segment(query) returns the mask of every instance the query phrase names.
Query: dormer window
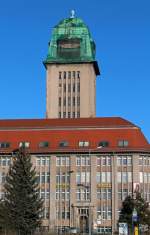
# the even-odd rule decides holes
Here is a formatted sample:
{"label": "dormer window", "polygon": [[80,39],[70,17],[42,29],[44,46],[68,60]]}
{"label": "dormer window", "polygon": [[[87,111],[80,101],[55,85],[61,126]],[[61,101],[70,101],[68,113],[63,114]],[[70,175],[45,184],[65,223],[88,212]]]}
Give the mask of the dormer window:
{"label": "dormer window", "polygon": [[89,141],[79,141],[79,147],[88,147],[89,145]]}
{"label": "dormer window", "polygon": [[43,141],[39,143],[39,147],[42,148],[50,147],[49,146],[49,142],[47,141]]}
{"label": "dormer window", "polygon": [[59,147],[68,147],[69,145],[68,141],[62,141],[59,143]]}
{"label": "dormer window", "polygon": [[107,141],[101,141],[98,143],[98,147],[108,147],[109,146],[109,142]]}
{"label": "dormer window", "polygon": [[19,145],[20,148],[29,148],[30,144],[31,143],[27,142],[23,141],[24,142],[20,142]]}
{"label": "dormer window", "polygon": [[118,142],[118,146],[121,147],[128,147],[128,143],[129,144],[127,140],[119,140]]}
{"label": "dormer window", "polygon": [[0,148],[9,148],[10,147],[10,143],[8,142],[0,142]]}

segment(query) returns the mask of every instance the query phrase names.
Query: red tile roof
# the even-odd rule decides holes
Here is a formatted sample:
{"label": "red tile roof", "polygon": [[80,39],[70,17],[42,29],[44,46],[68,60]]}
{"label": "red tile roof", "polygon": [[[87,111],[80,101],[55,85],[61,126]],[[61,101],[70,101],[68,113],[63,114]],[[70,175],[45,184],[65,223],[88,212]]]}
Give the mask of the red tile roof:
{"label": "red tile roof", "polygon": [[66,119],[24,119],[4,120],[0,120],[0,129],[7,128],[40,128],[66,127],[134,127],[136,126],[132,123],[122,118],[118,117],[104,117],[102,118],[86,118]]}
{"label": "red tile roof", "polygon": [[[0,149],[0,152],[11,151],[19,147],[19,142],[24,141],[30,142],[30,152],[56,152],[83,151],[87,151],[94,150],[92,151],[111,152],[116,151],[120,152],[127,151],[150,151],[150,146],[146,139],[139,128],[135,125],[130,122],[120,118],[91,118],[69,119],[51,119],[19,120],[0,120],[0,142],[10,142],[11,144],[10,149]],[[129,146],[125,148],[118,148],[118,140],[128,140]],[[105,148],[97,149],[98,143],[104,140],[109,142],[109,147]],[[89,147],[82,148],[78,146],[79,141],[89,141],[90,144]],[[51,145],[47,148],[39,148],[39,143],[43,141],[48,141]],[[69,146],[64,148],[59,148],[59,142],[64,140],[69,142]]]}

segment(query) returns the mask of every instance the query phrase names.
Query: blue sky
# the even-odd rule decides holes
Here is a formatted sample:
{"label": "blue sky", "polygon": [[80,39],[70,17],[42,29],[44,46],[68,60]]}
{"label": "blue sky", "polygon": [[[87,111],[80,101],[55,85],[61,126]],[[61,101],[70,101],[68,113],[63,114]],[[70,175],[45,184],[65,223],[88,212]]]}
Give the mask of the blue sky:
{"label": "blue sky", "polygon": [[0,77],[1,84],[0,101],[0,119],[17,118],[44,118],[46,109],[46,88],[45,69],[42,63],[46,56],[52,28],[62,19],[68,17],[71,9],[75,9],[77,17],[82,18],[89,27],[97,47],[96,57],[101,70],[101,76],[97,78],[97,116],[120,116],[129,120],[141,127],[146,137],[150,140],[150,107],[149,103],[150,99],[150,0],[60,0],[56,1],[46,0],[1,0],[0,5]]}

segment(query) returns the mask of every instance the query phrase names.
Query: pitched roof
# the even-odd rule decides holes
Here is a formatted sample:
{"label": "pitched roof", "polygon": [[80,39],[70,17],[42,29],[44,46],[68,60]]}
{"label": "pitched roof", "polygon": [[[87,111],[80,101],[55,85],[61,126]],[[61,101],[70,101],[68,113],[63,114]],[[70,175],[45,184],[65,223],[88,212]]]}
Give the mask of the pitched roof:
{"label": "pitched roof", "polygon": [[[62,152],[77,151],[83,152],[92,150],[94,151],[109,152],[116,151],[120,152],[129,151],[150,151],[150,146],[140,129],[132,123],[124,119],[117,117],[108,117],[106,118],[91,118],[69,119],[40,119],[8,120],[0,120],[0,142],[8,142],[11,144],[9,148],[4,149],[0,147],[0,152],[9,152],[19,147],[19,142],[25,141],[30,142],[30,152]],[[109,146],[98,150],[97,149],[98,143],[101,141],[109,141]],[[127,140],[129,144],[128,146],[122,148],[118,147],[118,140]],[[79,141],[89,141],[89,146],[83,148],[79,147]],[[49,148],[40,148],[39,143],[44,141],[49,142]],[[68,146],[62,148],[58,145],[62,141],[68,141]]]}
{"label": "pitched roof", "polygon": [[10,120],[4,119],[6,120],[0,120],[0,129],[4,129],[23,128],[57,128],[66,127],[64,128],[77,127],[84,127],[91,128],[89,127],[110,128],[129,127],[136,127],[134,124],[122,118],[118,117],[105,117],[101,118],[86,118],[66,119],[16,119]]}

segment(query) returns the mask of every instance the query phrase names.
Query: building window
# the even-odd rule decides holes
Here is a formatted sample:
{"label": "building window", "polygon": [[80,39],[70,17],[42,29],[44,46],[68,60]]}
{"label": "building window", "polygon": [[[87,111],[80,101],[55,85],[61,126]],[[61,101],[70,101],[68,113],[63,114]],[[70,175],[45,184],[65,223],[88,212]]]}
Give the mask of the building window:
{"label": "building window", "polygon": [[101,166],[101,157],[97,157],[97,166]]}
{"label": "building window", "polygon": [[128,196],[128,189],[123,189],[122,201],[123,200]]}
{"label": "building window", "polygon": [[73,118],[75,118],[75,112],[73,112],[72,115]]}
{"label": "building window", "polygon": [[64,79],[66,79],[66,72],[64,70]]}
{"label": "building window", "polygon": [[19,147],[25,148],[29,148],[30,144],[29,142],[24,141],[19,143]]}
{"label": "building window", "polygon": [[64,92],[66,92],[66,84],[63,85]]}
{"label": "building window", "polygon": [[99,146],[104,147],[108,147],[109,146],[109,142],[107,141],[101,141],[98,143],[98,147],[101,147]]}
{"label": "building window", "polygon": [[39,143],[39,147],[42,148],[49,147],[49,142],[45,141],[43,141]]}
{"label": "building window", "polygon": [[71,79],[71,71],[68,71],[68,79]]}
{"label": "building window", "polygon": [[59,118],[61,118],[61,112],[59,112]]}
{"label": "building window", "polygon": [[59,147],[68,147],[69,145],[68,141],[62,141],[59,143]]}
{"label": "building window", "polygon": [[61,105],[61,97],[59,97],[59,108]]}
{"label": "building window", "polygon": [[71,104],[71,97],[68,97],[68,106],[72,105]]}
{"label": "building window", "polygon": [[73,71],[73,76],[74,80],[76,76],[76,72],[74,71]]}
{"label": "building window", "polygon": [[122,181],[123,183],[127,183],[128,181],[128,179],[127,172],[122,172]]}
{"label": "building window", "polygon": [[102,156],[100,157],[101,156],[97,157],[97,165],[99,166],[103,165],[106,166],[104,165],[111,166],[111,156]]}
{"label": "building window", "polygon": [[77,71],[77,78],[80,78],[80,71]]}
{"label": "building window", "polygon": [[120,166],[122,165],[122,157],[118,156],[117,159],[117,165]]}
{"label": "building window", "polygon": [[79,141],[79,147],[88,147],[89,145],[89,141]]}
{"label": "building window", "polygon": [[97,183],[101,183],[101,172],[97,172],[96,175],[96,181]]}
{"label": "building window", "polygon": [[123,156],[123,165],[127,165],[127,156]]}
{"label": "building window", "polygon": [[127,140],[119,140],[118,142],[118,146],[121,147],[128,147],[128,143],[129,144]]}
{"label": "building window", "polygon": [[80,112],[78,110],[77,114],[77,118],[81,117],[80,116]]}
{"label": "building window", "polygon": [[73,97],[73,106],[75,106],[75,97]]}
{"label": "building window", "polygon": [[49,166],[50,164],[50,157],[40,156],[42,157],[37,157],[36,160],[36,166]]}
{"label": "building window", "polygon": [[59,79],[61,79],[61,76],[62,72],[59,72]]}
{"label": "building window", "polygon": [[72,117],[71,116],[70,112],[68,112],[68,118]]}
{"label": "building window", "polygon": [[80,106],[80,97],[77,97],[77,106]]}
{"label": "building window", "polygon": [[112,180],[112,176],[111,172],[97,172],[96,177],[96,182],[99,183],[111,183]]}
{"label": "building window", "polygon": [[0,142],[0,148],[9,148],[10,147],[10,143],[8,142]]}
{"label": "building window", "polygon": [[143,172],[139,172],[139,179],[140,183],[143,183]]}
{"label": "building window", "polygon": [[73,92],[75,92],[75,83],[73,83]]}
{"label": "building window", "polygon": [[76,182],[79,187],[80,185],[78,184],[83,184],[83,188],[85,183],[85,186],[87,182],[87,184],[90,183],[90,172],[77,172],[76,175]]}
{"label": "building window", "polygon": [[71,92],[71,84],[69,82],[68,87],[68,92]]}
{"label": "building window", "polygon": [[130,182],[128,183],[132,182],[132,172],[119,172],[118,171],[117,176],[118,183],[122,183],[120,182],[125,183],[126,183]]}
{"label": "building window", "polygon": [[63,118],[66,118],[66,112],[63,112]]}
{"label": "building window", "polygon": [[130,156],[127,157],[128,165],[129,166],[133,165],[132,164],[132,157]]}
{"label": "building window", "polygon": [[106,157],[102,157],[102,165],[104,165],[105,167],[106,163]]}
{"label": "building window", "polygon": [[77,92],[80,92],[80,83],[77,83]]}
{"label": "building window", "polygon": [[8,156],[3,156],[1,157],[0,158],[0,166],[10,166],[11,162],[11,158]]}
{"label": "building window", "polygon": [[64,97],[63,101],[63,105],[66,106],[66,98]]}
{"label": "building window", "polygon": [[78,188],[76,192],[76,197],[77,201],[89,201],[90,199],[90,193],[89,188]]}
{"label": "building window", "polygon": [[77,156],[76,159],[76,166],[90,166],[90,157],[88,156],[84,156],[80,155],[82,156]]}
{"label": "building window", "polygon": [[124,156],[118,156],[117,159],[117,165],[119,166],[123,166],[121,165],[128,166],[126,165],[131,166],[132,164],[132,156],[126,156],[122,155]]}
{"label": "building window", "polygon": [[118,183],[121,183],[122,179],[121,181],[121,172],[118,172],[117,175],[117,179]]}
{"label": "building window", "polygon": [[56,166],[69,166],[70,164],[70,157],[69,156],[65,157],[67,156],[59,156],[57,157],[56,158]]}

